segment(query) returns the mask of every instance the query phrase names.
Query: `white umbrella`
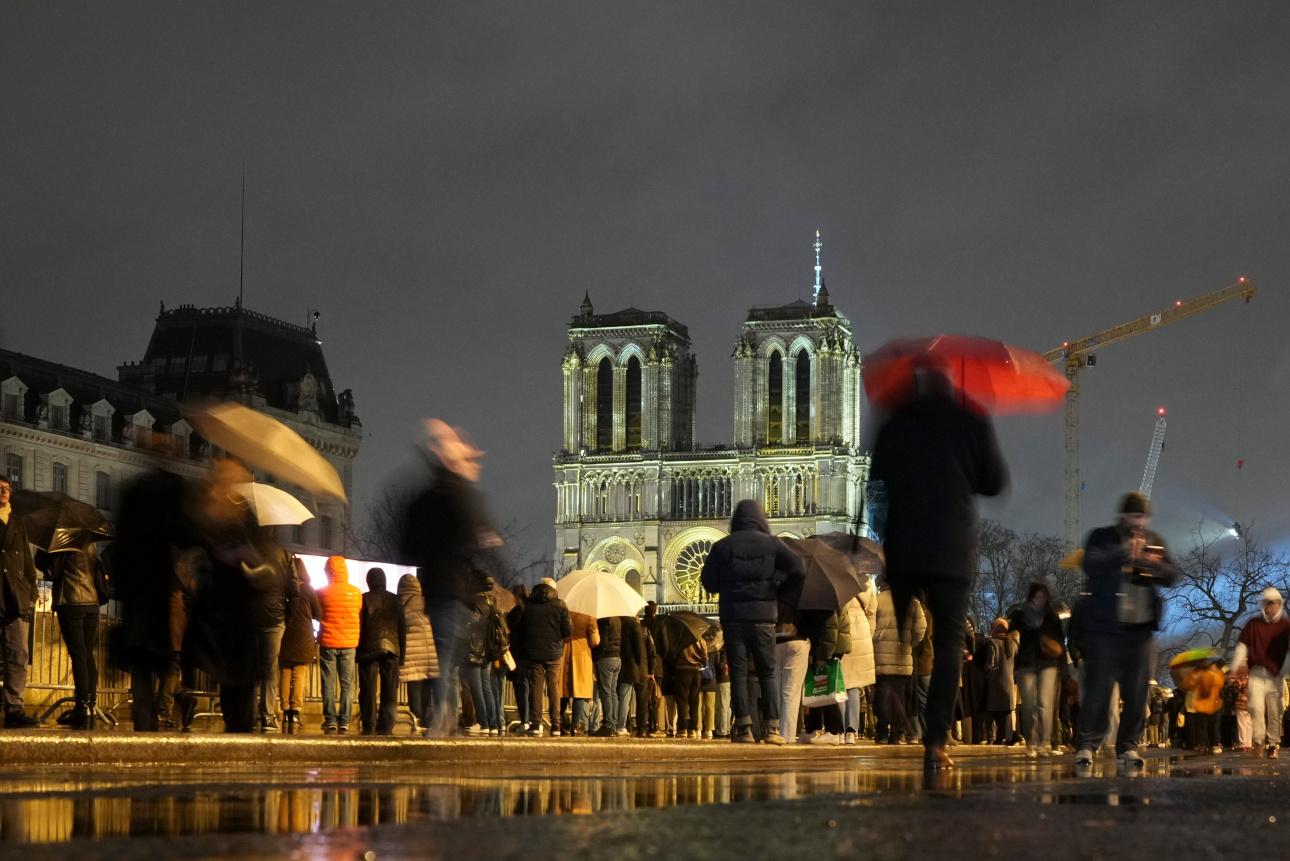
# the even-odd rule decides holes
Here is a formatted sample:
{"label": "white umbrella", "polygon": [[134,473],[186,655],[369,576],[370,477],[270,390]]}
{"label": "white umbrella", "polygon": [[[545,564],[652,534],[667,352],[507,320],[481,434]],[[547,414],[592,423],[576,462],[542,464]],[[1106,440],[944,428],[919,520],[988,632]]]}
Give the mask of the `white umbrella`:
{"label": "white umbrella", "polygon": [[256,515],[257,521],[261,526],[276,525],[298,525],[315,516],[307,507],[291,494],[274,486],[256,482],[234,485],[233,490],[247,500]]}
{"label": "white umbrella", "polygon": [[596,618],[606,618],[620,616],[634,616],[646,606],[646,601],[621,579],[607,572],[588,570],[578,570],[569,573],[557,582],[557,591],[570,610],[587,614]]}

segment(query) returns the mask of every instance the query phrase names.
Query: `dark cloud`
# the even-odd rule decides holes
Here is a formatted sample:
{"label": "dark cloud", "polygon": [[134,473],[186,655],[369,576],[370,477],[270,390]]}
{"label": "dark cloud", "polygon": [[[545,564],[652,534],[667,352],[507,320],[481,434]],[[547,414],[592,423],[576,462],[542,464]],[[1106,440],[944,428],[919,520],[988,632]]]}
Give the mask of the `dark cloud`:
{"label": "dark cloud", "polygon": [[[566,322],[587,289],[601,311],[629,305],[662,309],[689,325],[700,357],[700,438],[715,442],[731,437],[729,348],[745,307],[803,296],[811,280],[811,231],[823,228],[828,286],[870,350],[892,335],[947,330],[990,333],[1040,350],[1219,286],[1248,271],[1264,288],[1251,308],[1229,307],[1107,350],[1084,381],[1085,523],[1100,519],[1124,487],[1137,485],[1157,403],[1170,406],[1170,435],[1155,492],[1162,518],[1178,533],[1204,510],[1261,522],[1277,536],[1290,529],[1280,494],[1290,476],[1285,439],[1290,360],[1280,332],[1288,319],[1284,227],[1290,221],[1288,24],[1280,4],[501,4],[5,4],[0,32],[0,277],[5,345],[104,372],[143,353],[157,301],[229,304],[237,292],[239,173],[247,168],[247,304],[293,321],[317,306],[334,378],[354,390],[370,436],[358,468],[361,499],[401,468],[418,418],[433,413],[469,427],[489,453],[487,483],[500,518],[526,523],[533,547],[547,547],[552,504],[549,456],[559,439],[559,364]],[[1054,416],[1000,422],[1017,481],[1010,497],[990,510],[1021,528],[1061,530],[1061,417]]]}

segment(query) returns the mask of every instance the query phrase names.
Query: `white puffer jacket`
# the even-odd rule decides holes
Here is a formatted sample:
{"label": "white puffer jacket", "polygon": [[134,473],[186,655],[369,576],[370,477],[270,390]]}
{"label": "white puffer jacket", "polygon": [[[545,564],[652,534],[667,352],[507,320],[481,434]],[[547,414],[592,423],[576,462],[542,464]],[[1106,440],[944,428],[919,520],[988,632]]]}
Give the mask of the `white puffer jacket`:
{"label": "white puffer jacket", "polygon": [[908,676],[913,674],[912,644],[923,639],[927,628],[926,616],[922,604],[916,598],[911,600],[905,621],[903,636],[898,633],[895,608],[890,589],[878,594],[873,640],[875,668],[877,675],[889,675]]}
{"label": "white puffer jacket", "polygon": [[873,629],[877,610],[878,594],[871,578],[869,590],[852,599],[844,608],[848,616],[852,648],[840,661],[847,689],[865,687],[875,684],[876,678],[873,638]]}

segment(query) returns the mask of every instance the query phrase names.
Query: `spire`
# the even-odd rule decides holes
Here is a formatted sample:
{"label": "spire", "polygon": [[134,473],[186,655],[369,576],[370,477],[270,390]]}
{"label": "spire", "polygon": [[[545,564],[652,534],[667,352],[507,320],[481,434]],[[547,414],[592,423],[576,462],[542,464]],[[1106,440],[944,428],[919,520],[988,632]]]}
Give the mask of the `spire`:
{"label": "spire", "polygon": [[580,306],[580,310],[582,318],[588,318],[592,316],[593,312],[593,308],[588,291],[584,295],[584,299]]}
{"label": "spire", "polygon": [[821,258],[822,244],[820,236],[820,231],[817,229],[815,233],[814,252],[815,250],[815,268],[814,266],[815,277],[813,299],[817,305],[819,302],[819,295],[823,285],[822,276],[822,269]]}

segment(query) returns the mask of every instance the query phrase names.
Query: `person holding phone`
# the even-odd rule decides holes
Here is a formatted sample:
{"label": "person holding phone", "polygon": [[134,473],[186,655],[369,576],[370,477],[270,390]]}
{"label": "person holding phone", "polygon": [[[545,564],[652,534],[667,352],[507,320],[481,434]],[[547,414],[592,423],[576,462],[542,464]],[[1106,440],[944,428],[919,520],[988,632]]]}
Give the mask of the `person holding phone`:
{"label": "person holding phone", "polygon": [[1117,524],[1092,530],[1086,542],[1083,562],[1085,595],[1078,610],[1081,652],[1085,665],[1085,689],[1082,693],[1077,735],[1076,768],[1091,768],[1094,751],[1101,747],[1108,731],[1111,690],[1118,682],[1123,709],[1114,745],[1120,766],[1127,771],[1139,771],[1143,764],[1137,751],[1144,728],[1153,636],[1164,613],[1159,589],[1174,584],[1180,575],[1160,536],[1148,528],[1150,506],[1146,495],[1132,491],[1122,498]]}

